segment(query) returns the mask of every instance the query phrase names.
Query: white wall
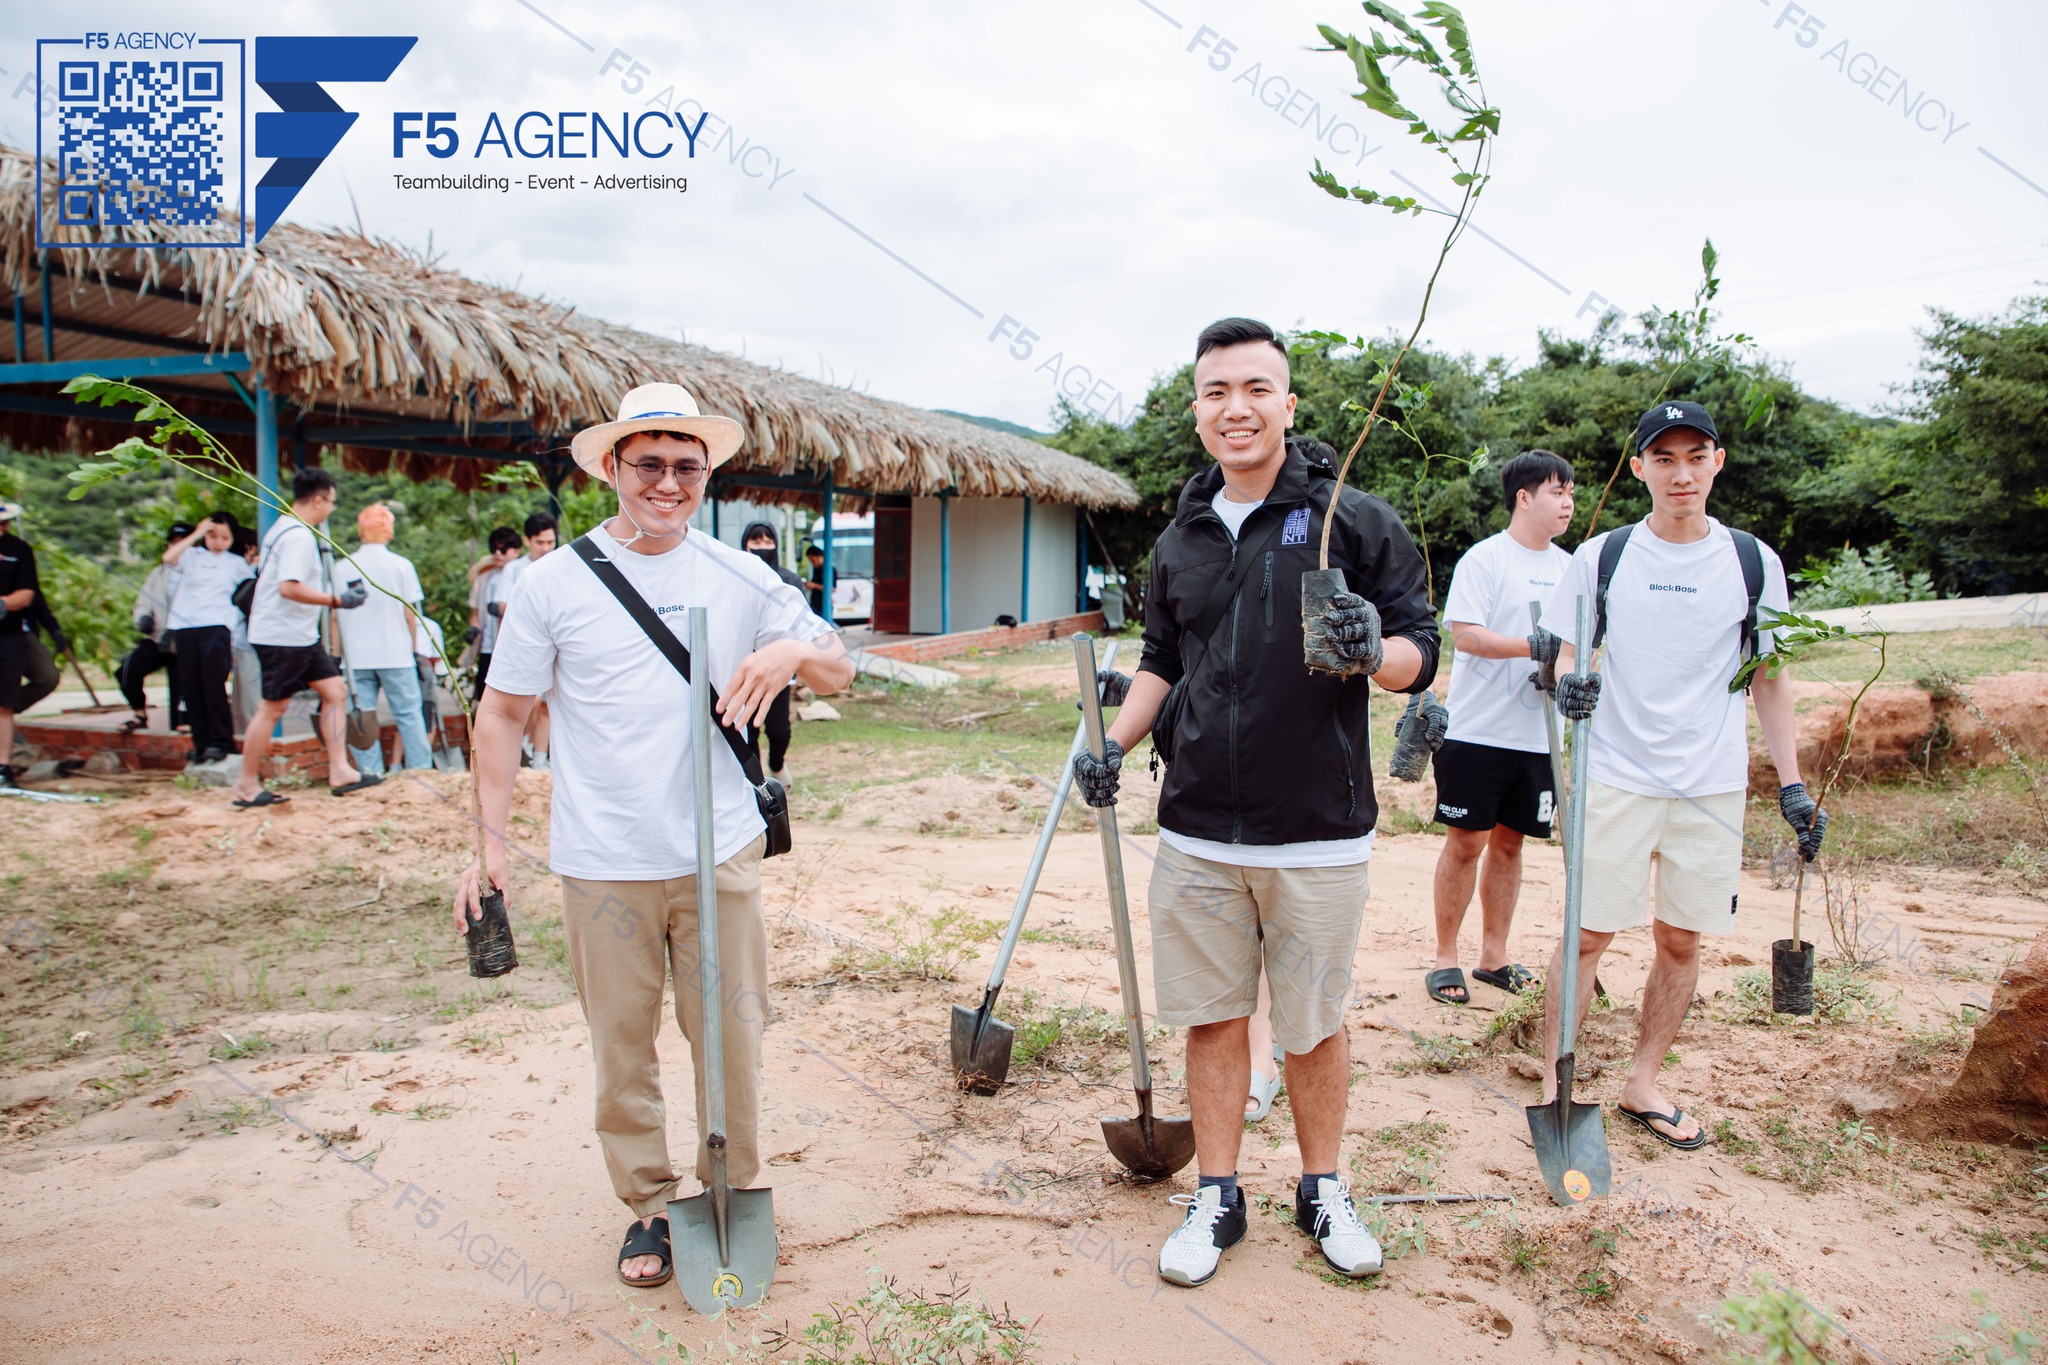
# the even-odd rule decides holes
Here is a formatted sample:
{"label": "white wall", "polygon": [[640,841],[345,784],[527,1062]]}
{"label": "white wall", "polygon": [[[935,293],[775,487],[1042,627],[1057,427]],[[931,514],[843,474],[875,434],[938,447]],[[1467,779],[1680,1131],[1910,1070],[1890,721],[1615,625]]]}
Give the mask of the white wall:
{"label": "white wall", "polygon": [[[951,500],[952,630],[965,631],[993,625],[998,615],[1018,616],[1023,605],[1021,592],[1023,500],[956,497]],[[1076,515],[1072,506],[1034,503],[1031,510],[1030,620],[1037,621],[1072,614],[1076,590]],[[940,500],[932,496],[912,499],[912,570],[910,627],[913,633],[936,633],[941,630],[940,575]]]}

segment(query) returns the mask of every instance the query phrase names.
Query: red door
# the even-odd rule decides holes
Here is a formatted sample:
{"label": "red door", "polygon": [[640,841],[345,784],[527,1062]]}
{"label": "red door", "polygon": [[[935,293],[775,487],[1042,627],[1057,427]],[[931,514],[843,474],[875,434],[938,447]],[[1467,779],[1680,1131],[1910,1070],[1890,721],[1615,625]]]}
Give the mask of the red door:
{"label": "red door", "polygon": [[911,511],[907,498],[878,498],[875,505],[874,590],[871,626],[878,633],[906,634],[910,629],[910,563]]}

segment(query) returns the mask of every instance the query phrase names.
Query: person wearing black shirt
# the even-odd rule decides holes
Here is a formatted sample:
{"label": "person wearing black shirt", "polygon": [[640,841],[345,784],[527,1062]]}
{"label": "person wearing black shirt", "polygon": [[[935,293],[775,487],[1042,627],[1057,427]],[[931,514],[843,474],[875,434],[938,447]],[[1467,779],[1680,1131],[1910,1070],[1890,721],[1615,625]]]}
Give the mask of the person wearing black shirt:
{"label": "person wearing black shirt", "polygon": [[23,677],[27,662],[31,609],[39,598],[39,584],[33,550],[12,531],[23,512],[19,504],[0,500],[0,786],[14,786],[15,772],[10,762],[14,739],[14,715],[21,702]]}
{"label": "person wearing black shirt", "polygon": [[[791,736],[791,713],[792,687],[784,686],[774,699],[761,727],[753,735],[754,750],[759,754],[761,734],[765,733],[769,744],[767,772],[781,779]],[[761,558],[789,585],[803,591],[806,585],[794,572],[782,566],[777,559],[777,537],[772,527],[766,522],[752,522],[746,528],[742,537],[743,548]]]}

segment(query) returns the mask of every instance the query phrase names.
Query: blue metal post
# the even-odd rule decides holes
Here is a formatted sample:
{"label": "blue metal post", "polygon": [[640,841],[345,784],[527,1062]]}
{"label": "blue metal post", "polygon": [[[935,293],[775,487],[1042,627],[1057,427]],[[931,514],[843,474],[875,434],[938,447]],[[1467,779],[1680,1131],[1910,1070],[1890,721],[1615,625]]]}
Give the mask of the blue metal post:
{"label": "blue metal post", "polygon": [[[275,396],[263,383],[260,376],[252,374],[250,387],[256,400],[255,416],[257,455],[257,480],[261,488],[280,500],[279,442]],[[258,519],[259,536],[267,534],[278,516],[270,501],[259,496]]]}
{"label": "blue metal post", "polygon": [[940,506],[940,556],[941,634],[951,632],[950,569],[950,517],[949,512],[951,496],[950,492],[942,492],[939,496]]}
{"label": "blue metal post", "polygon": [[721,539],[720,516],[720,505],[715,493],[709,495],[711,526],[711,537],[715,540]]}
{"label": "blue metal post", "polygon": [[1031,513],[1031,500],[1027,495],[1023,503],[1023,521],[1021,579],[1021,601],[1018,619],[1020,624],[1029,622],[1030,581]]}
{"label": "blue metal post", "polygon": [[26,348],[25,311],[20,293],[15,291],[13,297],[13,322],[14,358],[16,363],[27,363]]}
{"label": "blue metal post", "polygon": [[42,260],[40,298],[41,302],[44,361],[49,362],[56,360],[55,350],[52,293],[46,258]]}
{"label": "blue metal post", "polygon": [[832,595],[835,571],[833,529],[834,483],[832,469],[828,466],[824,472],[822,485],[824,525],[823,544],[824,559],[823,574],[822,609],[819,614],[829,623],[834,620]]}

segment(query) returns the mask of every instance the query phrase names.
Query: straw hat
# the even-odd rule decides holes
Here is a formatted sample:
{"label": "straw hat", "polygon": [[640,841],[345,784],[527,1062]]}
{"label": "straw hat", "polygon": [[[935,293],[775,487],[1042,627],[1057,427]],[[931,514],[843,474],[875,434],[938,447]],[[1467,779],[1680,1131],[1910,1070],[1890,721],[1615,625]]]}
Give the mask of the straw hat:
{"label": "straw hat", "polygon": [[702,414],[693,395],[680,384],[652,383],[633,388],[621,398],[616,420],[587,428],[573,436],[571,448],[579,467],[606,483],[602,458],[629,434],[652,431],[677,431],[698,437],[706,446],[712,469],[730,459],[743,442],[743,428],[729,417]]}

